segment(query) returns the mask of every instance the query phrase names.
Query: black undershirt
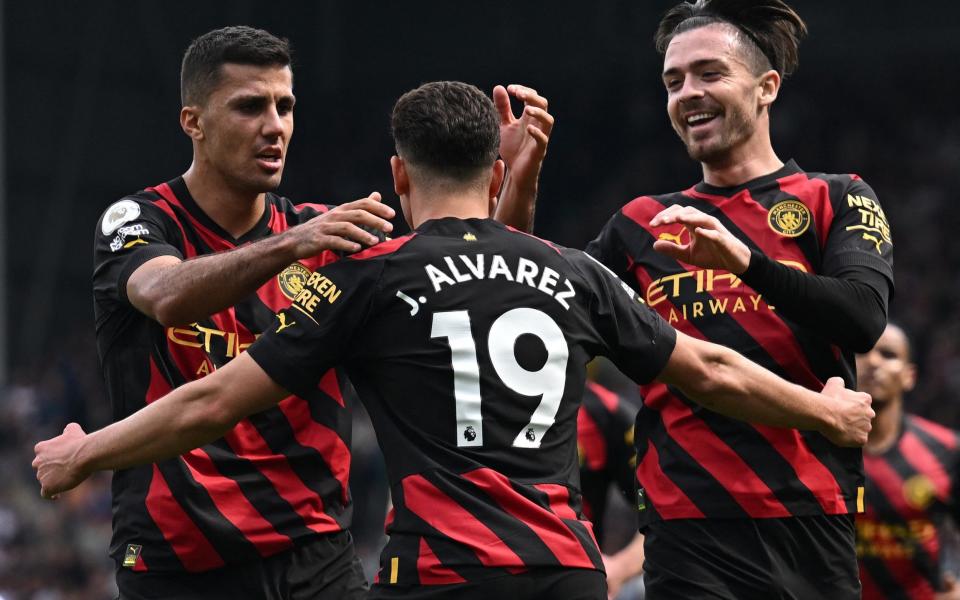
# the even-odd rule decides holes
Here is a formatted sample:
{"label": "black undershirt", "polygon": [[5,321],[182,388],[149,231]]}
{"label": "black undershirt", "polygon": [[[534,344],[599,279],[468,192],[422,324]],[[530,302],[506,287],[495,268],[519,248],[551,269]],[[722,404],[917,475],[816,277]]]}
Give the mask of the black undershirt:
{"label": "black undershirt", "polygon": [[768,302],[793,321],[810,329],[844,349],[860,353],[868,352],[880,337],[887,323],[887,310],[892,286],[887,277],[872,268],[855,265],[843,267],[830,276],[811,274],[786,266],[756,251],[752,251],[749,266],[740,277],[747,284],[763,295]]}

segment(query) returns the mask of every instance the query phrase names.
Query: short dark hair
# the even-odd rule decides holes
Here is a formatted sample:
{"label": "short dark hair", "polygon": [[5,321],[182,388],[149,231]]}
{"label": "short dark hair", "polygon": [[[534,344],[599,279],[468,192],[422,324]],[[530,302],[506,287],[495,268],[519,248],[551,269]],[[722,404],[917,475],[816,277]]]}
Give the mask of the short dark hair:
{"label": "short dark hair", "polygon": [[727,23],[739,31],[741,43],[756,73],[772,68],[785,78],[796,70],[798,63],[798,48],[800,41],[807,33],[807,26],[795,10],[781,0],[697,0],[693,2],[682,2],[668,11],[662,19],[655,35],[656,48],[661,54],[665,53],[670,41],[678,34],[715,23]]}
{"label": "short dark hair", "polygon": [[267,66],[290,66],[292,50],[287,39],[279,38],[264,30],[245,26],[230,26],[208,32],[193,40],[185,52],[181,66],[181,100],[183,105],[194,104],[202,104],[219,82],[222,65],[229,63],[246,65]]}
{"label": "short dark hair", "polygon": [[475,86],[455,81],[440,81],[425,84],[404,94],[396,103],[392,112],[391,127],[397,153],[406,161],[416,167],[428,170],[433,175],[464,182],[474,179],[484,167],[489,167],[497,159],[500,140],[499,117],[491,99]]}

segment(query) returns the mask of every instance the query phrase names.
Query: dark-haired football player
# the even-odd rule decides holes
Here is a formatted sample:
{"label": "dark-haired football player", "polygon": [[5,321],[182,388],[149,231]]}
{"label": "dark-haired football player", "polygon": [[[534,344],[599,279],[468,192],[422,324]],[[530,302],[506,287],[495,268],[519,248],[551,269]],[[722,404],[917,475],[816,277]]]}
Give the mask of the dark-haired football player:
{"label": "dark-haired football player", "polygon": [[[677,193],[637,197],[616,213],[586,250],[625,280],[673,327],[691,336],[724,344],[800,385],[816,390],[830,377],[841,376],[849,387],[855,384],[854,353],[869,351],[883,330],[893,284],[891,239],[888,222],[873,190],[857,176],[803,171],[794,161],[779,159],[770,139],[770,115],[784,79],[798,67],[798,43],[808,30],[796,12],[781,0],[702,0],[678,4],[661,19],[655,43],[664,56],[662,76],[669,119],[692,159],[702,164],[703,181]],[[860,589],[855,555],[853,514],[862,510],[864,488],[861,450],[838,447],[816,432],[749,425],[700,407],[679,388],[655,382],[642,388],[643,403],[636,424],[641,527],[646,534],[646,581],[649,598],[858,598]]]}
{"label": "dark-haired football player", "polygon": [[474,87],[459,82],[434,82],[402,95],[394,109],[391,124],[398,154],[390,159],[396,190],[412,233],[315,269],[293,301],[249,349],[207,377],[181,387],[120,422],[87,436],[74,423],[59,438],[38,444],[35,464],[44,496],[71,488],[95,469],[122,468],[181,453],[220,436],[248,414],[291,407],[290,393],[307,398],[323,386],[324,372],[343,364],[368,410],[386,459],[394,506],[373,598],[538,599],[601,600],[607,596],[602,560],[588,521],[582,518],[577,487],[576,416],[584,388],[586,362],[603,354],[638,383],[657,379],[717,412],[774,426],[792,426],[819,431],[843,446],[863,444],[873,415],[868,395],[845,389],[837,376],[818,393],[784,380],[730,350],[675,331],[618,278],[583,252],[561,248],[488,218],[504,173],[498,113],[490,99]]}
{"label": "dark-haired football player", "polygon": [[886,600],[900,598],[915,600],[948,600],[960,598],[960,589],[953,574],[944,572],[942,563],[944,544],[943,530],[948,520],[960,517],[958,494],[960,466],[960,437],[958,433],[922,418],[904,413],[904,394],[914,387],[917,375],[916,366],[912,361],[910,342],[902,328],[890,323],[872,350],[856,356],[859,389],[871,394],[876,415],[864,452],[866,480],[865,512],[857,517],[857,549],[864,600]]}
{"label": "dark-haired football player", "polygon": [[[115,418],[119,420],[187,382],[199,379],[232,361],[272,324],[277,312],[298,295],[315,270],[336,258],[331,251],[353,252],[378,240],[360,226],[389,233],[393,210],[379,202],[379,194],[334,208],[320,204],[295,204],[273,192],[280,183],[294,127],[294,95],[289,42],[251,27],[229,27],[205,33],[190,44],[182,61],[180,125],[192,142],[194,160],[184,175],[125,197],[107,208],[96,229],[94,287],[98,349]],[[340,375],[330,370],[316,388],[288,398],[275,408],[250,416],[212,443],[169,460],[119,471],[113,479],[113,537],[109,554],[116,560],[119,595],[126,600],[145,598],[327,598],[341,600],[361,597],[368,588],[348,532],[353,507],[348,490],[351,420],[340,391]],[[510,91],[531,104],[519,120],[510,113],[507,89],[495,89],[503,135],[503,156],[515,168],[505,195],[533,194],[550,124],[544,100],[519,85]],[[528,214],[510,214],[514,225],[525,228]]]}

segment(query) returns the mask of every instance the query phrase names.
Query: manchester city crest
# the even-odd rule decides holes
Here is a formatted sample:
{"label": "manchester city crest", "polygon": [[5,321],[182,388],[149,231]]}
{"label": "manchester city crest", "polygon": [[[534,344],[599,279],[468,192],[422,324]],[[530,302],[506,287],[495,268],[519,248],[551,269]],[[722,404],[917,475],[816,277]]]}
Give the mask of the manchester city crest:
{"label": "manchester city crest", "polygon": [[792,199],[779,202],[768,211],[768,224],[776,233],[788,237],[797,237],[803,234],[809,227],[811,220],[811,215],[809,210],[803,203],[796,199]]}
{"label": "manchester city crest", "polygon": [[283,294],[293,301],[303,288],[312,272],[305,266],[298,262],[292,264],[282,271],[277,277],[279,286]]}

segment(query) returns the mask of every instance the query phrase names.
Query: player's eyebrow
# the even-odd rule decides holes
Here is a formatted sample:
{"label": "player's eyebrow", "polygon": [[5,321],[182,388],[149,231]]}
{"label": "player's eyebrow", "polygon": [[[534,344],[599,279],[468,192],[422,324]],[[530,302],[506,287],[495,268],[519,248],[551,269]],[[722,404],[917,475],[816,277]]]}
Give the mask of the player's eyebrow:
{"label": "player's eyebrow", "polygon": [[[262,105],[270,101],[270,97],[268,94],[242,93],[230,98],[227,102],[228,105],[234,107],[239,106]],[[285,94],[277,99],[277,103],[288,103],[292,105],[297,101],[293,94]]]}
{"label": "player's eyebrow", "polygon": [[[725,67],[726,65],[723,60],[716,58],[703,58],[694,61],[687,66],[687,70],[699,70],[714,65]],[[683,71],[678,67],[674,66],[666,70],[661,74],[663,78],[679,74]]]}

